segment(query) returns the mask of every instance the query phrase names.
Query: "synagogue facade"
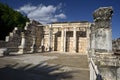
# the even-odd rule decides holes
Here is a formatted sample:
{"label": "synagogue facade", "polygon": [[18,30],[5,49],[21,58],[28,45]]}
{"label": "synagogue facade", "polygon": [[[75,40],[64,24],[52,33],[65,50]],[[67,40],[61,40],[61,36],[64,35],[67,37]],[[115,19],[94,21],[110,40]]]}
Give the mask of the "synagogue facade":
{"label": "synagogue facade", "polygon": [[[18,54],[29,53],[40,52],[51,51],[68,52],[82,54],[87,54],[88,48],[89,50],[90,38],[90,29],[91,23],[87,21],[75,22],[56,22],[49,24],[45,25],[45,26],[35,21],[30,21],[32,22],[26,23],[25,30],[21,33],[20,29],[16,28],[13,31],[10,35],[6,37],[7,46],[11,47],[11,44],[14,49],[9,48],[9,51],[13,50],[13,52],[18,50]],[[15,48],[16,46],[17,48],[17,49]]]}
{"label": "synagogue facade", "polygon": [[69,52],[78,53],[82,53],[86,54],[87,52],[88,47],[89,43],[89,41],[90,37],[89,39],[90,29],[91,23],[90,23],[86,21],[82,21],[80,22],[58,22],[50,24],[49,25],[44,27],[44,36],[42,40],[42,45],[44,46],[46,47],[44,48],[48,48],[44,50],[47,50],[54,51]]}

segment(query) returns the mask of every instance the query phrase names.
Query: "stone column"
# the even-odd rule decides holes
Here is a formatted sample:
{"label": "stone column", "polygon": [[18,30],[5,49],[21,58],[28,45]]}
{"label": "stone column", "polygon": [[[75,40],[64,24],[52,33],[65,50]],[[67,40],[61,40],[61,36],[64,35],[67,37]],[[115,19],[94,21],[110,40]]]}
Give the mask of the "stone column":
{"label": "stone column", "polygon": [[32,38],[33,40],[30,53],[33,53],[35,50],[35,41],[36,39],[34,35]]}
{"label": "stone column", "polygon": [[17,54],[21,54],[25,53],[25,35],[22,31],[21,35],[22,39],[21,41],[21,45],[19,47],[19,52],[18,50]]}
{"label": "stone column", "polygon": [[76,32],[76,27],[74,27],[73,36],[74,40],[73,38],[73,52],[77,53],[76,52],[76,39],[77,41]]}
{"label": "stone column", "polygon": [[112,52],[109,51],[112,51],[112,37],[111,33],[112,35],[111,28],[111,19],[113,14],[113,10],[112,7],[102,7],[96,10],[95,11],[93,14],[95,25],[94,33],[95,35],[95,56],[93,57],[95,62],[98,67],[99,72],[103,79],[104,80],[118,80],[117,77],[117,69],[115,68],[119,67],[119,59],[116,59],[118,58],[114,56]]}
{"label": "stone column", "polygon": [[51,47],[52,43],[52,25],[50,23],[49,28],[49,36],[48,47],[48,51],[51,51],[52,49],[52,45]]}
{"label": "stone column", "polygon": [[111,33],[112,35],[111,28],[111,19],[113,14],[113,10],[112,7],[102,7],[96,10],[95,11],[93,14],[95,25],[95,37],[96,43],[95,41],[96,46],[97,47],[95,47],[97,52],[105,52],[110,53],[112,50],[112,38]]}
{"label": "stone column", "polygon": [[42,40],[39,52],[44,52],[45,50],[44,42],[44,38],[42,38]]}
{"label": "stone column", "polygon": [[66,30],[65,28],[64,35],[64,45],[63,43],[64,47],[64,52],[66,52]]}
{"label": "stone column", "polygon": [[55,41],[55,35],[54,33],[52,39],[53,39],[52,46],[54,52],[55,47],[54,49],[55,45],[54,47]]}
{"label": "stone column", "polygon": [[90,26],[86,28],[87,38],[90,39],[90,32],[91,34],[90,28],[91,24],[88,25]]}
{"label": "stone column", "polygon": [[90,41],[90,24],[88,28],[87,26],[86,34],[87,33],[86,37],[87,35],[87,46],[88,44],[86,52],[87,54],[90,49],[91,44]]}
{"label": "stone column", "polygon": [[65,51],[64,50],[64,28],[62,28],[61,33],[61,52]]}

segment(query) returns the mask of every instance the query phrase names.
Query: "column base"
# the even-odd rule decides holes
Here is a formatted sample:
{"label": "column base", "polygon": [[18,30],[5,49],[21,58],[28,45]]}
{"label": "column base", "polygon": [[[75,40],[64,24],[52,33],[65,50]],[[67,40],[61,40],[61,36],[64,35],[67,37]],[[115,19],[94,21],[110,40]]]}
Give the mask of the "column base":
{"label": "column base", "polygon": [[24,54],[25,53],[24,50],[22,50],[22,49],[18,51],[17,54]]}
{"label": "column base", "polygon": [[77,52],[76,48],[73,48],[72,52],[74,53],[78,53]]}
{"label": "column base", "polygon": [[18,50],[17,54],[22,54],[26,53],[25,48],[24,48],[20,46],[19,47],[19,52]]}
{"label": "column base", "polygon": [[49,46],[48,51],[52,51],[52,48],[50,47]]}
{"label": "column base", "polygon": [[35,52],[34,47],[35,46],[31,46],[31,51],[30,49],[29,53],[34,53]]}

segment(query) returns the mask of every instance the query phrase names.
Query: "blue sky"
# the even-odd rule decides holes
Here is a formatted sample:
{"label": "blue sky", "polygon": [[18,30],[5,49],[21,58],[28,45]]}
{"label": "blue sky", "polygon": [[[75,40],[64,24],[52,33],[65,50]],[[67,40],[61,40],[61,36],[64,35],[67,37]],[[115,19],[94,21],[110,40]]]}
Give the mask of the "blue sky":
{"label": "blue sky", "polygon": [[19,11],[25,15],[27,15],[29,18],[37,20],[43,23],[48,23],[54,21],[86,21],[93,22],[93,16],[92,18],[93,11],[100,7],[103,7],[112,6],[114,10],[114,12],[112,20],[112,31],[113,35],[112,33],[113,38],[117,38],[120,37],[120,0],[0,0],[0,2],[8,4],[9,6],[18,11]]}

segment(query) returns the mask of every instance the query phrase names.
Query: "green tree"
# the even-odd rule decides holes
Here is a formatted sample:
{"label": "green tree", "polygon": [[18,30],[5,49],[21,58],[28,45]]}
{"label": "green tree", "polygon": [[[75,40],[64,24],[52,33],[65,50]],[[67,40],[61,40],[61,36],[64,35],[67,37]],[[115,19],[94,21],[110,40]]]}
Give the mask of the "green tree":
{"label": "green tree", "polygon": [[13,27],[18,27],[23,29],[25,25],[26,22],[29,22],[29,19],[25,16],[21,14],[21,13],[14,10],[7,5],[5,4],[0,3],[0,40],[4,40],[5,36],[7,36],[9,32],[13,30],[15,28]]}

